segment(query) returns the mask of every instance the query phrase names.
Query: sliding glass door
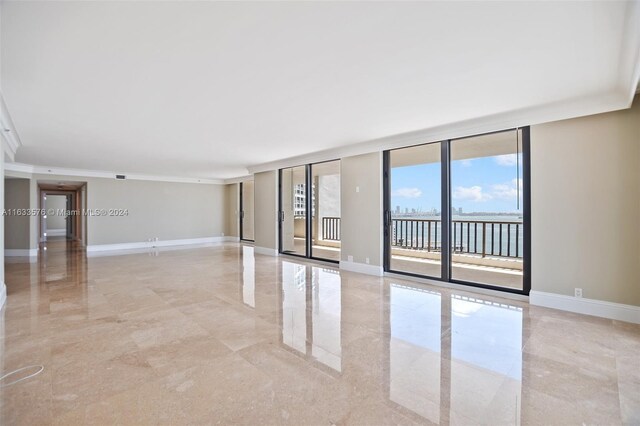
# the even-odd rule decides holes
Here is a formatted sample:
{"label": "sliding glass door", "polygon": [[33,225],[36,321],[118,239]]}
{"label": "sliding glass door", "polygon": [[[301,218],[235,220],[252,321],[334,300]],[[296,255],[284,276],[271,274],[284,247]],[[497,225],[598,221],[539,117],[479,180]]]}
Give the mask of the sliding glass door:
{"label": "sliding glass door", "polygon": [[299,166],[280,170],[280,200],[281,204],[280,221],[281,242],[280,249],[282,253],[304,256],[308,256],[307,245],[307,227],[306,223],[307,211],[307,187],[306,174],[307,166]]}
{"label": "sliding glass door", "polygon": [[435,143],[390,151],[389,155],[390,205],[390,231],[388,237],[390,241],[390,262],[389,266],[391,270],[432,277],[441,278],[442,252],[441,192],[441,143]]}
{"label": "sliding glass door", "polygon": [[312,212],[311,218],[312,232],[311,257],[336,261],[340,261],[340,160],[310,165],[313,193],[311,206]]}
{"label": "sliding glass door", "polygon": [[240,238],[244,241],[254,241],[254,180],[240,182]]}
{"label": "sliding glass door", "polygon": [[279,175],[280,211],[279,215],[280,237],[280,253],[338,262],[340,258],[340,160],[332,161],[281,169]]}
{"label": "sliding glass door", "polygon": [[518,293],[528,294],[530,288],[529,127],[519,129],[433,143],[388,151],[384,153],[385,203],[385,270],[390,271]]}
{"label": "sliding glass door", "polygon": [[524,242],[524,206],[522,170],[522,130],[513,130],[451,141],[451,257],[452,261],[451,280],[493,285],[519,290],[523,290]]}

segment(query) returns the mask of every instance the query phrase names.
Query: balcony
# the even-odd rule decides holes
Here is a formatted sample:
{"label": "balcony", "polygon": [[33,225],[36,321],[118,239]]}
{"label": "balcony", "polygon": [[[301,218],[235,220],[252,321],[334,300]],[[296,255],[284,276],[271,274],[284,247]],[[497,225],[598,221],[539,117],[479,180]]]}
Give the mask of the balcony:
{"label": "balcony", "polygon": [[[452,277],[461,281],[478,282],[511,288],[521,288],[523,271],[523,225],[522,221],[506,220],[453,220],[451,236]],[[393,218],[391,237],[391,270],[435,277],[440,277],[440,262],[442,247],[442,225],[440,220],[430,219]],[[323,257],[336,258],[339,253],[341,225],[339,217],[323,217],[321,223],[321,239],[314,241],[313,247],[314,253],[322,253]]]}

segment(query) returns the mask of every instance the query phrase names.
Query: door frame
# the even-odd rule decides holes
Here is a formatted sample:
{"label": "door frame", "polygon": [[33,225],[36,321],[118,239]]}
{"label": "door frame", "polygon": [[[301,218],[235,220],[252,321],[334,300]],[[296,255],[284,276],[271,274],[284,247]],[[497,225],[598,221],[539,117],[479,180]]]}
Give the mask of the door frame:
{"label": "door frame", "polygon": [[[403,271],[391,270],[391,234],[392,228],[390,158],[391,149],[383,151],[383,231],[384,247],[383,266],[385,272],[435,280],[445,282],[529,296],[531,289],[531,163],[530,140],[530,126],[513,128],[456,138],[413,145],[417,146],[438,143],[441,148],[441,223],[442,247],[448,247],[448,250],[441,249],[441,277],[435,277]],[[482,283],[451,279],[451,172],[450,168],[451,164],[450,152],[451,141],[521,129],[522,135],[523,225],[523,271],[522,290]],[[395,149],[408,148],[409,146]]]}
{"label": "door frame", "polygon": [[[255,242],[255,223],[254,226],[254,239],[250,239],[244,238],[243,231],[244,233],[244,224],[243,226],[244,218],[244,209],[243,194],[244,182],[240,182],[239,185],[239,229],[240,241],[251,242]],[[255,201],[254,203],[254,219],[255,217]],[[255,185],[254,187],[254,199],[255,197]]]}
{"label": "door frame", "polygon": [[[313,187],[312,167],[315,165],[338,161],[342,161],[339,159],[333,159],[300,165],[282,168],[278,170],[278,240],[278,251],[280,254],[331,263],[340,264],[339,260],[330,259],[313,256],[312,244],[313,238],[313,211],[313,193],[308,189]],[[286,169],[290,169],[305,166],[305,177],[304,181],[305,185],[305,254],[286,252],[283,251],[283,226],[284,220],[283,201],[282,172]]]}

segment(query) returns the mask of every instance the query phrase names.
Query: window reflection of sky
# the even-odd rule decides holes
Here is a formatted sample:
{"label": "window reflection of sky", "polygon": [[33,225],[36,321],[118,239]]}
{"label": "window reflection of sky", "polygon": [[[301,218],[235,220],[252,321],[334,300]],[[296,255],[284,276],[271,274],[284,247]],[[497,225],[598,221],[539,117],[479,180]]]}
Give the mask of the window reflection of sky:
{"label": "window reflection of sky", "polygon": [[441,340],[441,298],[440,294],[392,284],[390,294],[391,333],[393,338],[400,339],[417,346],[439,352]]}
{"label": "window reflection of sky", "polygon": [[495,304],[475,299],[452,296],[452,358],[472,364],[477,367],[486,369],[520,380],[521,376],[522,356],[522,309],[500,304]]}
{"label": "window reflection of sky", "polygon": [[253,247],[247,246],[243,246],[243,302],[248,305],[255,308],[255,264],[254,251]]}

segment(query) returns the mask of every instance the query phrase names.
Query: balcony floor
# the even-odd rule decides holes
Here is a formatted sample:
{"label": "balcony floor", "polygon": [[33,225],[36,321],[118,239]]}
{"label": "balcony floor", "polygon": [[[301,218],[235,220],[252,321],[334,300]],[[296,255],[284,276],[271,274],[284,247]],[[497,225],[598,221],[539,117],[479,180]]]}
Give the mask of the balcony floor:
{"label": "balcony floor", "polygon": [[[456,280],[493,285],[501,287],[516,289],[522,289],[522,272],[514,269],[474,265],[457,262],[452,263],[452,278]],[[432,277],[440,277],[440,262],[433,260],[408,256],[392,255],[391,270],[399,272],[405,272]],[[313,245],[313,257],[330,260],[340,261],[340,247],[332,247]],[[305,249],[305,240],[302,238],[295,238],[295,248],[298,253],[304,253]]]}
{"label": "balcony floor", "polygon": [[[454,262],[452,265],[452,278],[456,280],[471,282],[488,284],[507,288],[522,289],[522,272],[517,270],[484,266],[472,265]],[[405,272],[434,277],[441,277],[440,262],[428,259],[393,255],[391,263],[391,269],[400,272]]]}

